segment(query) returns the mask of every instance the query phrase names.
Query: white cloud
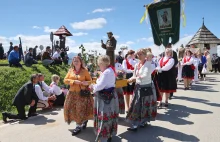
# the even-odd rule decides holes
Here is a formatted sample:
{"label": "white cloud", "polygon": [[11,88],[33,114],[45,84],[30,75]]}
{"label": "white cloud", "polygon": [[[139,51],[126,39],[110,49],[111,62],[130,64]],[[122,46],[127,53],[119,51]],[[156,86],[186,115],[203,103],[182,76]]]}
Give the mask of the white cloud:
{"label": "white cloud", "polygon": [[36,26],[31,27],[34,29],[40,29],[42,27]]}
{"label": "white cloud", "polygon": [[105,9],[98,8],[100,9],[96,9],[91,12],[93,13],[97,13],[110,12],[114,9],[110,8],[103,8]]}
{"label": "white cloud", "polygon": [[72,28],[74,29],[85,30],[100,29],[104,27],[107,23],[106,19],[104,18],[98,18],[94,19],[86,20],[82,22],[77,22],[71,23]]}
{"label": "white cloud", "polygon": [[138,42],[142,41],[153,42],[153,37],[148,37],[150,38],[141,38],[137,40]]}
{"label": "white cloud", "polygon": [[56,29],[52,29],[48,26],[44,26],[44,32],[48,33],[52,32],[56,32],[58,30]]}
{"label": "white cloud", "polygon": [[80,32],[76,33],[72,33],[73,36],[81,36],[88,35],[88,33]]}

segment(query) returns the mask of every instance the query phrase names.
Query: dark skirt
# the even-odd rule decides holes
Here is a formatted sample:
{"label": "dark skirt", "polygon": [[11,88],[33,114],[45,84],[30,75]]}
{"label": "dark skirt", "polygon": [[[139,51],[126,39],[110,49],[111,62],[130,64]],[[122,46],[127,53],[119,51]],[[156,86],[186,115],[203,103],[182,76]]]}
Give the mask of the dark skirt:
{"label": "dark skirt", "polygon": [[194,69],[192,69],[192,65],[185,65],[184,67],[183,65],[182,72],[182,78],[187,79],[194,79]]}
{"label": "dark skirt", "polygon": [[[124,95],[132,95],[134,90],[135,83],[128,83],[126,87],[123,87]],[[128,79],[132,77],[133,75],[133,73],[127,73],[126,75],[126,79]]]}
{"label": "dark skirt", "polygon": [[157,98],[157,101],[161,101],[162,99],[162,97],[161,97],[159,88],[157,80],[158,80],[158,75],[155,71],[151,76],[152,76],[152,80],[154,84]]}
{"label": "dark skirt", "polygon": [[[141,85],[136,85],[134,92],[133,98],[132,99],[131,106],[129,109],[128,113],[126,117],[127,121],[134,125],[138,126],[139,125],[146,122],[153,121],[155,120],[157,113],[157,100],[156,95],[153,94],[153,90],[152,89],[151,84],[147,84],[149,85],[145,85],[139,86]],[[142,87],[149,87],[146,92],[141,92],[140,89]],[[150,89],[152,90],[149,90]]]}
{"label": "dark skirt", "polygon": [[177,87],[176,76],[176,70],[177,69],[173,68],[168,71],[163,71],[160,73],[158,73],[158,81],[157,79],[159,89],[161,93],[171,93],[176,92]]}

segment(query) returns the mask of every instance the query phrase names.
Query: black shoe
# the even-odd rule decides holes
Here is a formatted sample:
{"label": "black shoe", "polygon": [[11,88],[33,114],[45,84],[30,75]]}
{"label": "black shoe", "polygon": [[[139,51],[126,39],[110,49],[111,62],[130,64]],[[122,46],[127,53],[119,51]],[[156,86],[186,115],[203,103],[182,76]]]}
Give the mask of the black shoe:
{"label": "black shoe", "polygon": [[169,100],[172,100],[172,96],[169,96]]}
{"label": "black shoe", "polygon": [[7,123],[7,114],[8,113],[4,112],[3,111],[2,116],[4,123]]}
{"label": "black shoe", "polygon": [[73,130],[72,135],[73,136],[74,136],[80,133],[81,132],[81,128],[78,126]]}
{"label": "black shoe", "polygon": [[19,119],[23,120],[27,120],[29,118],[27,117],[24,117]]}
{"label": "black shoe", "polygon": [[82,125],[82,128],[85,129],[86,129],[88,121],[89,120],[85,121]]}
{"label": "black shoe", "polygon": [[147,125],[147,123],[142,123],[140,126],[140,128],[145,128]]}
{"label": "black shoe", "polygon": [[136,132],[137,130],[137,128],[127,128],[128,131],[131,131]]}
{"label": "black shoe", "polygon": [[28,117],[31,117],[39,115],[38,113],[31,113],[33,114],[28,114]]}
{"label": "black shoe", "polygon": [[111,142],[112,141],[112,137],[108,138],[107,142]]}
{"label": "black shoe", "polygon": [[168,107],[168,102],[166,102],[164,106],[167,107]]}

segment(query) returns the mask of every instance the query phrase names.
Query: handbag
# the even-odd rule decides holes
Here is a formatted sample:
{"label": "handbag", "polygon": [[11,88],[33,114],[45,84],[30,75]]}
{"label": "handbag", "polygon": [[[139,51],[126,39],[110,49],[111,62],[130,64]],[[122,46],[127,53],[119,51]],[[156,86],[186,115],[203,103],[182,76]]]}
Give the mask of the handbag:
{"label": "handbag", "polygon": [[140,92],[140,96],[143,97],[153,95],[152,84],[150,85],[152,86],[142,87],[140,86],[139,90]]}
{"label": "handbag", "polygon": [[[84,89],[81,88],[81,85],[79,85],[80,89],[80,96],[87,97],[91,96],[91,93],[88,87],[87,87]],[[77,74],[77,78],[78,80],[78,76]]]}
{"label": "handbag", "polygon": [[208,73],[207,72],[207,70],[204,63],[203,68],[201,73],[204,74]]}
{"label": "handbag", "polygon": [[88,87],[85,89],[81,89],[81,86],[80,89],[80,96],[87,97],[91,96],[91,92],[90,91],[88,88]]}

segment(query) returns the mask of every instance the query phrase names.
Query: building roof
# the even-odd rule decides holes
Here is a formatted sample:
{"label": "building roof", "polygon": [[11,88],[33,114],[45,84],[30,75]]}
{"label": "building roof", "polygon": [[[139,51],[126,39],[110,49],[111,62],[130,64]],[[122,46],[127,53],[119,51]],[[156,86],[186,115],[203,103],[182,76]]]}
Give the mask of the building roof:
{"label": "building roof", "polygon": [[208,29],[205,25],[204,23],[204,19],[203,17],[203,22],[202,26],[190,41],[187,45],[198,44],[215,44],[220,45],[220,39],[219,39],[210,31]]}
{"label": "building roof", "polygon": [[72,35],[67,29],[64,25],[60,27],[54,34],[55,35],[60,36],[61,35],[72,36]]}

